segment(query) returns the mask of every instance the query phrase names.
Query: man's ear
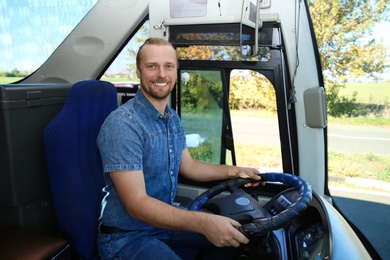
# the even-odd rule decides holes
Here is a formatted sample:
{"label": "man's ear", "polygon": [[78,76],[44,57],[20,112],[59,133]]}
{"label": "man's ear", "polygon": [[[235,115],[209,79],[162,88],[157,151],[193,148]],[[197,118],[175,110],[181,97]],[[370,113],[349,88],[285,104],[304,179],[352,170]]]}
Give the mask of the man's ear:
{"label": "man's ear", "polygon": [[140,71],[137,67],[136,71],[137,77],[140,78],[141,71],[140,73]]}

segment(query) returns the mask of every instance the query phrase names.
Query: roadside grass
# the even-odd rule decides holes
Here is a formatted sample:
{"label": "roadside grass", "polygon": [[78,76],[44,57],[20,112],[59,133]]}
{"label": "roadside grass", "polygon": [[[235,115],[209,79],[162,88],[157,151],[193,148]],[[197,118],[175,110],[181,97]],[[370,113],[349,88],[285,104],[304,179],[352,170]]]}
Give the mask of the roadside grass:
{"label": "roadside grass", "polygon": [[329,151],[328,154],[328,171],[330,176],[345,177],[358,178],[373,179],[381,181],[390,182],[390,156],[378,155],[371,152],[361,153],[348,153],[333,151]]}
{"label": "roadside grass", "polygon": [[16,82],[24,78],[22,77],[0,77],[0,84],[8,84]]}
{"label": "roadside grass", "polygon": [[242,165],[256,167],[260,166],[269,168],[282,169],[281,152],[279,147],[265,145],[261,146],[252,144],[242,144],[235,142],[235,149],[236,159],[237,165]]}
{"label": "roadside grass", "polygon": [[390,115],[387,117],[342,117],[338,118],[332,117],[328,117],[328,123],[331,124],[348,125],[352,125],[359,126],[357,125],[366,126],[371,126],[386,127],[390,127]]}
{"label": "roadside grass", "polygon": [[[328,151],[328,172],[329,176],[336,177],[341,183],[342,178],[357,178],[372,179],[385,182],[390,182],[390,156],[377,155],[370,152],[364,153],[349,153],[334,151]],[[260,166],[265,167],[281,169],[282,167],[280,157],[280,147],[262,146],[235,143],[236,159],[238,165]]]}
{"label": "roadside grass", "polygon": [[342,96],[348,97],[352,97],[353,92],[357,91],[357,97],[356,101],[359,103],[385,105],[390,106],[390,81],[384,81],[382,82],[360,83],[348,83],[345,88],[341,89],[339,93]]}

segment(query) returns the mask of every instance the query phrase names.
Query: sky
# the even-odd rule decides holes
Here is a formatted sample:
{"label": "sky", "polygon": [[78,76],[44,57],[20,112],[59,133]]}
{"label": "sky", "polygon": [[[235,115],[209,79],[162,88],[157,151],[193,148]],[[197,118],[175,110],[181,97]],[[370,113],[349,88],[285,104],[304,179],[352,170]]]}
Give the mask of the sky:
{"label": "sky", "polygon": [[[384,42],[386,47],[388,48],[388,53],[390,57],[390,29],[389,31],[390,26],[390,22],[384,22],[379,24],[374,28],[374,34],[375,38],[379,39],[383,39]],[[388,69],[387,72],[382,75],[384,81],[385,80],[390,80],[390,69]],[[390,63],[390,60],[387,62]]]}

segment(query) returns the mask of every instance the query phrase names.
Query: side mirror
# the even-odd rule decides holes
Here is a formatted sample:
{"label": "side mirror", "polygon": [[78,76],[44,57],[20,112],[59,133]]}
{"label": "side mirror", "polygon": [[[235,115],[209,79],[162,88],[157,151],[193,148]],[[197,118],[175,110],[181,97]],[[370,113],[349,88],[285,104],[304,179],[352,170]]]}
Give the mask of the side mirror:
{"label": "side mirror", "polygon": [[306,121],[306,125],[312,128],[325,128],[327,125],[327,116],[326,95],[324,87],[315,87],[311,88],[305,90],[303,95],[304,101],[305,117]]}

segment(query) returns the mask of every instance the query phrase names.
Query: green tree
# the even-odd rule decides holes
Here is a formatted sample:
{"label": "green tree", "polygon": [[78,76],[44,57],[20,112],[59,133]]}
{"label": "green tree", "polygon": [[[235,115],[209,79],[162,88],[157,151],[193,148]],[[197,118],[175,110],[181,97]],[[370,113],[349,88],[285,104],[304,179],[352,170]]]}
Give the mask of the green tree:
{"label": "green tree", "polygon": [[266,77],[257,72],[249,70],[240,70],[240,72],[235,74],[231,77],[229,103],[231,108],[240,110],[243,109],[262,109],[270,111],[276,111],[276,100],[275,91],[272,85]]}
{"label": "green tree", "polygon": [[344,105],[354,103],[354,96],[352,99],[340,98],[338,94],[340,89],[345,87],[345,83],[350,80],[362,77],[367,77],[376,80],[380,80],[380,74],[384,72],[386,68],[389,68],[389,57],[387,50],[382,40],[377,40],[372,36],[374,25],[382,21],[389,21],[390,15],[390,2],[387,0],[358,0],[354,1],[342,0],[308,0],[311,15],[321,58],[328,97],[328,106],[330,115],[342,115],[348,112],[340,112],[340,106],[352,108]]}
{"label": "green tree", "polygon": [[220,106],[222,103],[222,83],[218,80],[213,80],[214,77],[220,73],[215,71],[209,72],[205,71],[201,73],[193,73],[191,77],[187,84],[183,84],[182,87],[181,98],[183,107],[189,109],[210,109],[216,105]]}

